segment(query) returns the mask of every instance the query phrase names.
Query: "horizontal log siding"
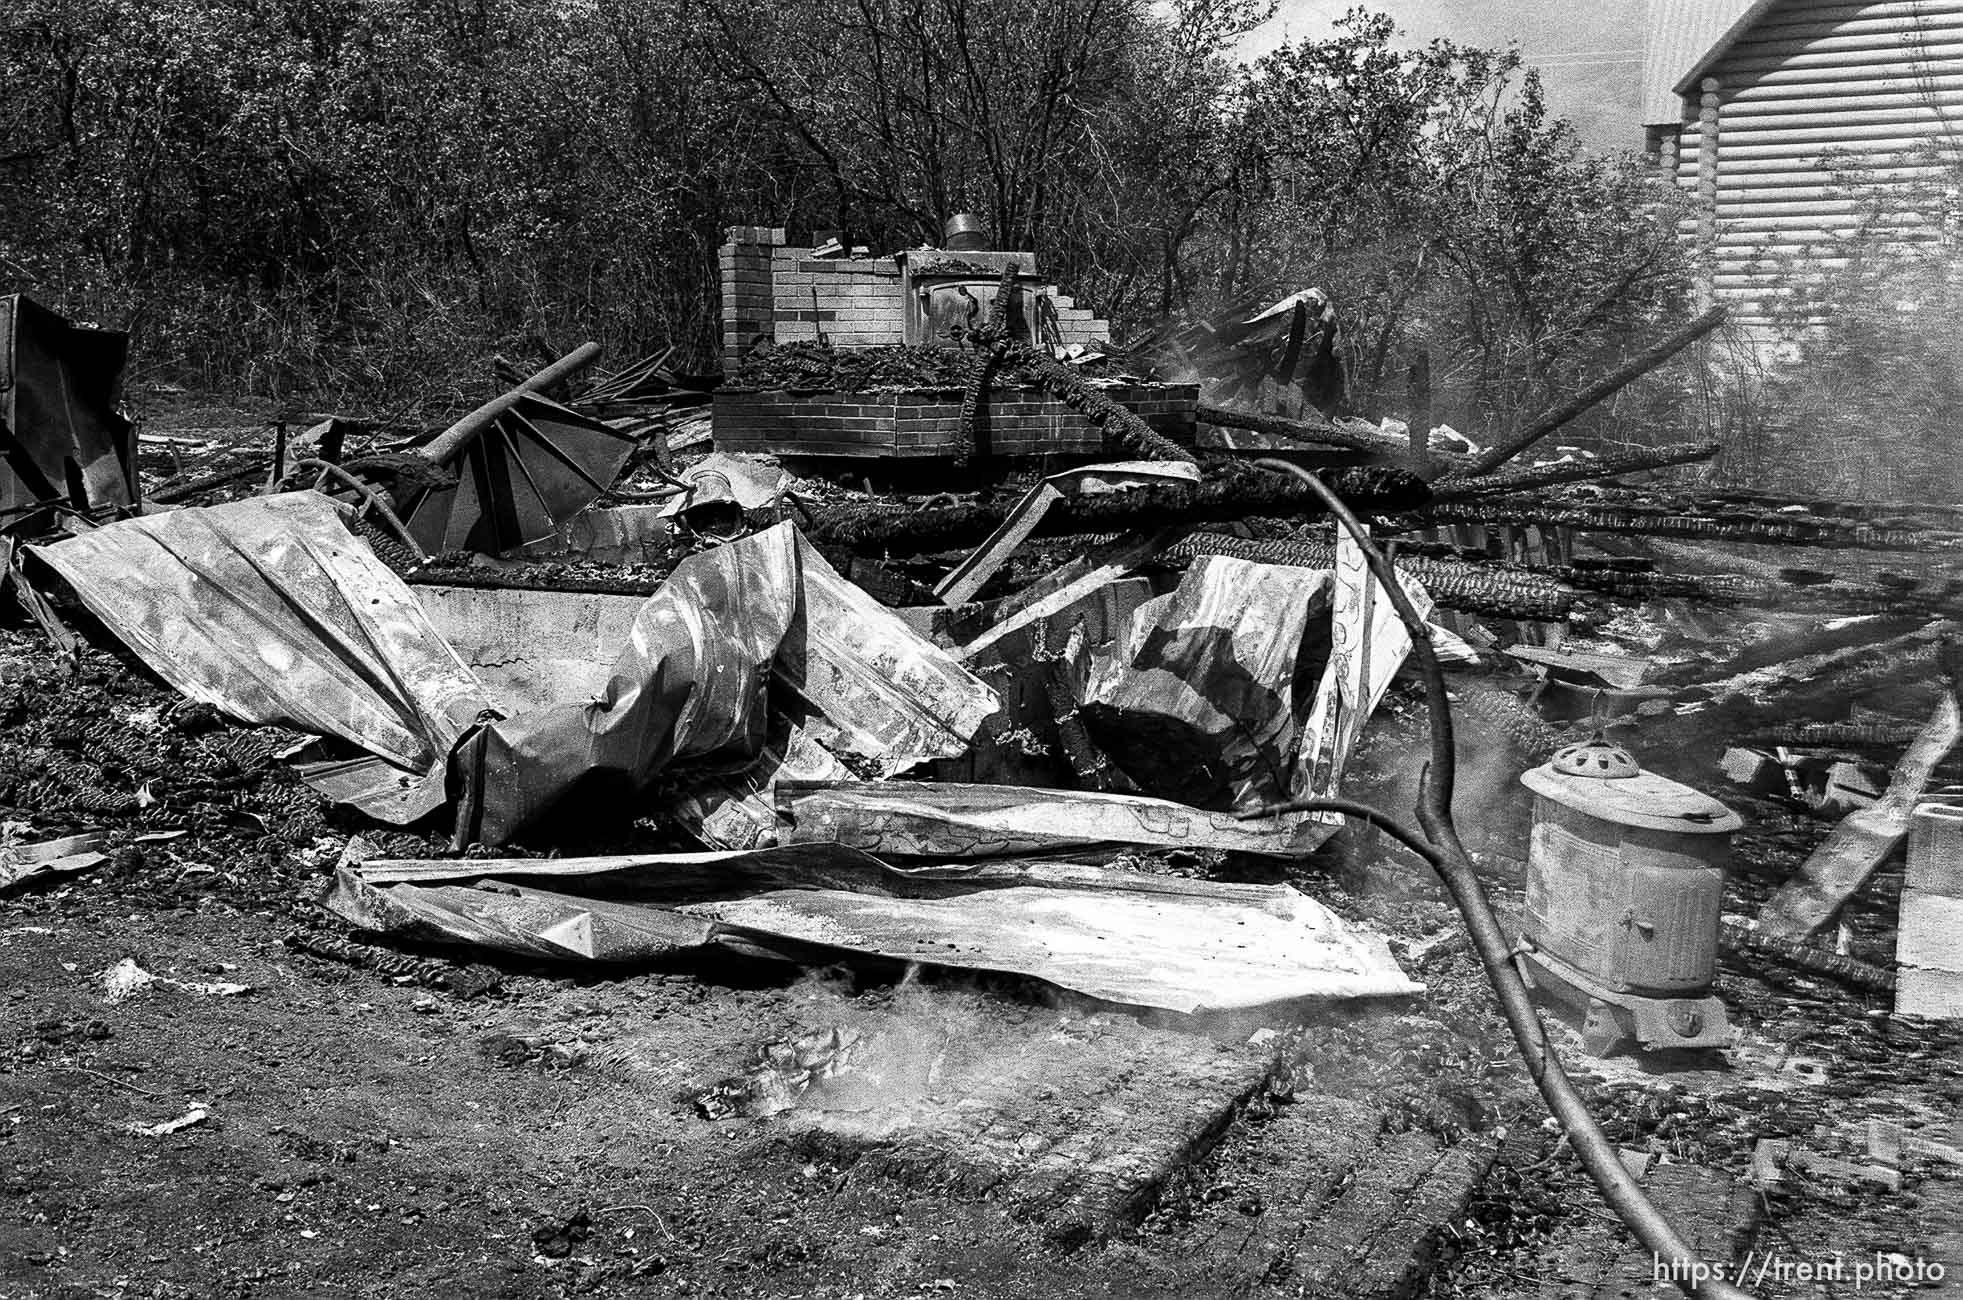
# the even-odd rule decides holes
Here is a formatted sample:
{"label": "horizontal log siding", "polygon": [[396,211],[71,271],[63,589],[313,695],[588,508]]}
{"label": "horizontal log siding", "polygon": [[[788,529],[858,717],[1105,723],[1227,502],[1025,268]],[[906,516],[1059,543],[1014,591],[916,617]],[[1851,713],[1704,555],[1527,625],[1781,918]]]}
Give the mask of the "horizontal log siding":
{"label": "horizontal log siding", "polygon": [[[1845,262],[1841,257],[1810,255],[1856,235],[1874,213],[1868,200],[1878,190],[1929,183],[1943,174],[1923,153],[1933,141],[1963,159],[1963,0],[1924,0],[1860,3],[1856,0],[1788,0],[1768,10],[1707,72],[1719,82],[1717,166],[1708,284],[1747,323],[1764,320],[1764,306],[1779,295],[1781,274],[1796,263],[1821,269]],[[1678,183],[1695,192],[1698,180],[1700,87],[1687,87],[1677,165]],[[1915,219],[1895,212],[1881,222],[1914,237]]]}

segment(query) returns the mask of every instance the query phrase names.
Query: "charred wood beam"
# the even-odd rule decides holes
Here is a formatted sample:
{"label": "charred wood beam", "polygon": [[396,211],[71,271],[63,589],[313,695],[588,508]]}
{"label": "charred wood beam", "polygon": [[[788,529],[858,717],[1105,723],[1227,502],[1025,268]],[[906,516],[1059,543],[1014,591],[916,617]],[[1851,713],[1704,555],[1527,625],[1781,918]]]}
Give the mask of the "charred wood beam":
{"label": "charred wood beam", "polygon": [[1681,329],[1589,385],[1569,399],[1544,412],[1473,459],[1471,463],[1452,477],[1475,477],[1489,474],[1553,432],[1646,374],[1654,370],[1722,324],[1727,316],[1723,305],[1713,307]]}
{"label": "charred wood beam", "polygon": [[1840,517],[1893,526],[1953,529],[1963,525],[1963,505],[1931,501],[1860,501],[1782,496],[1736,489],[1715,489],[1699,493],[1700,499],[1715,505],[1753,506],[1765,509],[1789,509],[1796,506],[1823,517]]}
{"label": "charred wood beam", "polygon": [[251,464],[206,475],[187,481],[166,485],[150,494],[150,500],[158,504],[172,504],[186,500],[202,492],[265,474],[271,462],[256,460]]}
{"label": "charred wood beam", "polygon": [[1551,568],[1539,571],[1584,591],[1631,604],[1673,597],[1727,606],[1776,607],[1786,611],[1813,610],[1848,614],[1949,615],[1963,610],[1963,592],[1952,583],[1935,590],[1907,589],[1880,583],[1814,582],[1791,578],[1764,579],[1748,575],[1699,576],[1592,569]]}
{"label": "charred wood beam", "polygon": [[1516,499],[1445,502],[1428,508],[1407,523],[1413,526],[1461,524],[1566,526],[1588,531],[1764,544],[1889,551],[1963,551],[1963,533],[1896,526],[1788,512],[1705,510],[1698,503],[1674,501],[1657,504],[1546,502]]}
{"label": "charred wood beam", "polygon": [[[1576,593],[1551,578],[1474,562],[1401,557],[1395,558],[1396,569],[1417,579],[1440,605],[1460,611],[1501,618],[1547,621],[1562,620],[1570,616]],[[1169,549],[1168,554],[1183,559],[1215,554],[1257,562],[1312,568],[1332,568],[1335,562],[1335,546],[1321,541],[1251,539],[1200,531]]]}
{"label": "charred wood beam", "polygon": [[[1461,611],[1510,618],[1545,620],[1571,617],[1584,596],[1633,605],[1675,598],[1717,605],[1930,617],[1963,615],[1963,581],[1949,578],[1934,586],[1885,576],[1868,584],[1826,579],[1809,571],[1771,568],[1769,578],[1756,573],[1696,575],[1658,572],[1649,562],[1634,560],[1589,561],[1568,565],[1534,564],[1488,556],[1447,544],[1399,540],[1397,566],[1419,578],[1443,606]],[[1219,554],[1269,563],[1327,568],[1335,550],[1322,539],[1249,539],[1202,531],[1170,549],[1174,557]],[[1556,608],[1549,593],[1558,593],[1560,613],[1523,612]]]}
{"label": "charred wood beam", "polygon": [[[1225,461],[1211,467],[1209,478],[1200,484],[1137,488],[1118,493],[1068,499],[1054,503],[1032,535],[1043,537],[1150,530],[1256,517],[1290,518],[1322,514],[1320,498],[1290,480],[1245,463]],[[969,548],[987,539],[1005,521],[1016,502],[1006,499],[971,505],[958,505],[929,510],[907,505],[843,503],[829,506],[806,533],[815,543],[869,555],[914,555]],[[1422,504],[1429,493],[1424,483],[1404,471],[1385,468],[1356,468],[1332,472],[1331,487],[1357,509],[1370,513],[1396,513]]]}
{"label": "charred wood beam", "polygon": [[1596,725],[1605,729],[1628,727],[1641,734],[1645,750],[1654,753],[1692,753],[1712,735],[1790,721],[1804,699],[1841,701],[1885,688],[1891,691],[1926,684],[1935,677],[1938,643],[1959,630],[1957,623],[1939,620],[1899,636],[1799,659],[1719,681],[1684,686],[1687,702],[1676,709],[1598,719]]}
{"label": "charred wood beam", "polygon": [[1877,993],[1892,992],[1896,984],[1895,972],[1802,941],[1759,932],[1726,919],[1721,930],[1720,947],[1735,958],[1745,954],[1771,959],[1805,972],[1827,976],[1854,988]]}
{"label": "charred wood beam", "polygon": [[1197,409],[1198,421],[1222,427],[1238,428],[1318,445],[1377,454],[1401,456],[1408,454],[1408,448],[1394,439],[1342,427],[1326,420],[1300,420],[1237,410],[1216,405],[1201,404]]}
{"label": "charred wood beam", "polygon": [[1885,573],[1866,583],[1839,580],[1815,571],[1754,565],[1749,572],[1693,574],[1657,571],[1652,562],[1630,559],[1579,561],[1571,565],[1539,565],[1495,558],[1437,543],[1399,541],[1400,559],[1416,556],[1463,560],[1475,565],[1547,579],[1580,592],[1626,603],[1642,603],[1664,599],[1682,599],[1728,606],[1775,606],[1781,609],[1910,616],[1952,615],[1963,608],[1963,580],[1947,577],[1935,583]]}
{"label": "charred wood beam", "polygon": [[1516,750],[1518,757],[1530,766],[1543,761],[1564,745],[1581,738],[1570,729],[1558,728],[1545,720],[1539,709],[1505,686],[1473,677],[1461,677],[1454,685],[1454,698],[1461,710],[1491,734],[1502,739]]}
{"label": "charred wood beam", "polygon": [[1010,345],[1011,359],[1028,370],[1037,385],[1099,427],[1104,454],[1151,460],[1188,460],[1192,453],[1150,427],[1146,421],[1087,382],[1079,373],[1037,350],[1021,344]]}
{"label": "charred wood beam", "polygon": [[1014,291],[1016,264],[1006,264],[985,326],[968,337],[978,349],[970,378],[964,389],[957,464],[965,465],[974,453],[986,454],[987,399],[995,374],[1005,369],[1023,372],[1034,384],[1086,418],[1099,429],[1104,454],[1151,460],[1187,460],[1191,453],[1151,428],[1145,421],[1043,350],[1006,337],[1008,306]]}
{"label": "charred wood beam", "polygon": [[1474,479],[1452,479],[1435,490],[1435,501],[1443,502],[1459,501],[1587,481],[1595,481],[1713,459],[1721,449],[1717,443],[1677,443],[1642,451],[1599,457],[1594,459],[1514,469]]}
{"label": "charred wood beam", "polygon": [[1892,722],[1784,722],[1748,732],[1741,738],[1745,743],[1759,747],[1858,749],[1877,749],[1898,751],[1909,743],[1920,730],[1919,724]]}
{"label": "charred wood beam", "polygon": [[1079,703],[1067,683],[1068,667],[1065,657],[1048,643],[1045,625],[1038,622],[1031,627],[1031,658],[1040,670],[1040,678],[1055,726],[1060,748],[1082,790],[1134,794],[1141,791],[1092,738],[1082,718]]}
{"label": "charred wood beam", "polygon": [[1285,383],[1293,377],[1299,363],[1303,341],[1307,328],[1307,314],[1306,303],[1298,301],[1292,312],[1289,332],[1283,355],[1271,373],[1277,381]]}

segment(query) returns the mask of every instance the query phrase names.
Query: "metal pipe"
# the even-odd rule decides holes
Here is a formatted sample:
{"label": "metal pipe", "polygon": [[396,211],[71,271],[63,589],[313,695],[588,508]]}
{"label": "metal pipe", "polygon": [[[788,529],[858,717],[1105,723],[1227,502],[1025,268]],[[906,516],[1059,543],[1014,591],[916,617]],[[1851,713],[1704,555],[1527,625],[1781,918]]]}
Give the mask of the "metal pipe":
{"label": "metal pipe", "polygon": [[419,453],[436,465],[446,465],[457,456],[470,441],[493,421],[527,395],[545,390],[571,376],[592,363],[601,353],[601,344],[589,340],[570,353],[537,372],[517,386],[493,398],[460,419],[419,449]]}
{"label": "metal pipe", "polygon": [[1437,849],[1412,832],[1389,814],[1370,805],[1338,797],[1319,797],[1298,799],[1271,804],[1250,812],[1238,814],[1236,819],[1244,821],[1296,812],[1330,811],[1364,821],[1389,835],[1436,870],[1443,871],[1443,860]]}
{"label": "metal pipe", "polygon": [[[1346,504],[1315,476],[1285,461],[1261,460],[1256,465],[1297,476],[1354,537],[1375,580],[1381,584],[1410,635],[1427,691],[1431,758],[1422,780],[1417,812],[1424,835],[1437,854],[1436,867],[1462,916],[1531,1076],[1582,1163],[1622,1223],[1670,1270],[1671,1281],[1700,1300],[1749,1300],[1749,1294],[1717,1276],[1718,1270],[1701,1259],[1629,1174],[1619,1156],[1564,1071],[1533,1006],[1526,984],[1513,964],[1512,952],[1456,828],[1450,805],[1455,787],[1455,742],[1444,677],[1425,625],[1387,560]],[[1417,837],[1404,832],[1397,837],[1408,844]]]}
{"label": "metal pipe", "polygon": [[296,473],[303,470],[318,470],[320,476],[316,483],[316,491],[320,489],[329,477],[337,478],[360,497],[385,520],[418,561],[427,561],[429,557],[427,552],[417,541],[383,495],[341,466],[322,460],[309,458],[296,461],[294,468]]}

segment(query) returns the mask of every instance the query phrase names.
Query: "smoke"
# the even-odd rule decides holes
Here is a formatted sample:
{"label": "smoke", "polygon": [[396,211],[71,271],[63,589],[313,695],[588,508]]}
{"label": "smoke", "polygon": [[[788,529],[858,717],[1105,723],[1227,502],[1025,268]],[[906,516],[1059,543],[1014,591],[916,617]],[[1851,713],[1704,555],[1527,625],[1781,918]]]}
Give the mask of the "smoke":
{"label": "smoke", "polygon": [[958,1103],[962,1046],[977,1040],[983,1027],[979,998],[971,992],[941,991],[920,983],[918,967],[910,967],[884,1007],[852,1009],[840,1021],[856,1036],[854,1056],[843,1067],[812,1083],[799,1105],[819,1125],[859,1136],[881,1136],[898,1128],[919,1126],[926,1112]]}
{"label": "smoke", "polygon": [[[1476,678],[1454,677],[1451,681],[1451,703],[1456,741],[1454,816],[1462,836],[1471,850],[1524,861],[1531,813],[1531,797],[1518,780],[1523,772],[1545,760],[1561,737],[1528,705],[1501,689]],[[1405,706],[1395,697],[1371,719],[1346,779],[1344,793],[1388,811],[1415,829],[1420,778],[1430,761],[1430,737],[1424,708]]]}
{"label": "smoke", "polygon": [[[1417,45],[1442,36],[1466,45],[1495,48],[1517,45],[1529,64],[1540,67],[1550,110],[1574,122],[1583,141],[1602,150],[1639,147],[1640,97],[1644,10],[1641,0],[1601,0],[1593,4],[1564,3],[1557,0],[1380,0],[1368,7],[1390,14],[1404,32],[1406,44]],[[1243,56],[1251,59],[1288,41],[1322,39],[1354,0],[1281,0],[1276,17],[1249,35],[1242,47]]]}
{"label": "smoke", "polygon": [[1045,1069],[1051,1054],[1062,1044],[1096,1039],[1084,1031],[1102,1017],[1009,1000],[970,977],[930,983],[915,965],[890,989],[856,993],[842,971],[816,972],[801,979],[790,992],[798,1034],[762,1045],[751,1067],[700,1095],[697,1108],[710,1119],[738,1113],[759,1117],[793,1112],[803,1125],[858,1140],[877,1140],[901,1131],[934,1132],[973,1127],[979,1118],[1015,1101],[1023,1084]]}

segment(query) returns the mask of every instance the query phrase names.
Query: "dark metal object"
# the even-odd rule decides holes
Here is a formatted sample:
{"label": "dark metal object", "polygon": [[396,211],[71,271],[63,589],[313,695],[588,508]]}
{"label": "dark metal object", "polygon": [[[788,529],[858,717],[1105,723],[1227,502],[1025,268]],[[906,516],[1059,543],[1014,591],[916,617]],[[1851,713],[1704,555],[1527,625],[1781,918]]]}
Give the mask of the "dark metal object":
{"label": "dark metal object", "polygon": [[560,524],[576,515],[610,486],[636,445],[638,440],[549,401],[527,394],[506,405],[456,458],[457,484],[424,488],[404,510],[409,529],[430,553],[463,548],[495,555],[551,536]]}
{"label": "dark metal object", "polygon": [[697,534],[725,539],[739,536],[744,526],[744,514],[741,504],[736,500],[729,478],[724,474],[711,470],[704,470],[692,474],[688,502],[677,514]]}
{"label": "dark metal object", "polygon": [[957,213],[948,218],[944,226],[944,246],[950,251],[972,251],[983,250],[988,247],[988,236],[980,217],[972,213]]}
{"label": "dark metal object", "polygon": [[678,386],[686,387],[666,365],[677,349],[671,345],[659,353],[645,357],[616,371],[600,376],[584,386],[573,399],[585,407],[663,398]]}
{"label": "dark metal object", "polygon": [[135,506],[142,500],[135,464],[134,427],[115,408],[129,344],[125,333],[76,327],[56,313],[18,294],[0,298],[0,526],[11,526],[43,506],[58,506],[90,516]]}
{"label": "dark metal object", "polygon": [[638,443],[636,438],[532,394],[516,394],[453,453],[457,483],[425,486],[417,490],[402,513],[420,545],[433,553],[461,548],[496,555],[547,537],[609,488]]}
{"label": "dark metal object", "polygon": [[1748,1293],[1717,1277],[1637,1184],[1568,1077],[1536,1014],[1527,988],[1470,857],[1459,838],[1451,806],[1455,788],[1456,752],[1445,680],[1425,624],[1387,560],[1340,497],[1309,474],[1283,462],[1263,461],[1262,465],[1297,476],[1356,539],[1370,569],[1410,633],[1427,692],[1431,759],[1423,775],[1417,812],[1423,835],[1416,834],[1381,812],[1344,800],[1308,800],[1260,810],[1257,816],[1320,808],[1360,817],[1413,850],[1438,871],[1461,914],[1530,1073],[1577,1154],[1612,1209],[1638,1240],[1655,1254],[1679,1287],[1703,1300],[1744,1300]]}
{"label": "dark metal object", "polygon": [[591,363],[601,353],[598,343],[588,342],[507,392],[479,406],[420,449],[420,455],[434,467],[456,470],[457,482],[426,484],[409,492],[402,513],[419,546],[432,553],[461,549],[496,555],[551,536],[558,526],[586,507],[612,484],[638,440],[538,395]]}
{"label": "dark metal object", "polygon": [[1407,374],[1410,414],[1408,439],[1410,455],[1414,464],[1423,469],[1431,458],[1429,435],[1434,420],[1431,356],[1428,347],[1420,347],[1410,364]]}

